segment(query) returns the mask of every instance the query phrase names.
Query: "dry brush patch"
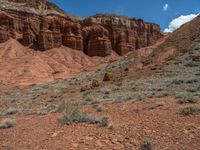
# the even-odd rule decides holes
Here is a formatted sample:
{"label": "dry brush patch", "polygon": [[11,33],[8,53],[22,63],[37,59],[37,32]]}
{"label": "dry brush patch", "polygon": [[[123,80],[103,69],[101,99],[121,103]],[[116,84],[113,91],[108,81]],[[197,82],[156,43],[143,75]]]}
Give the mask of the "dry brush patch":
{"label": "dry brush patch", "polygon": [[0,123],[0,129],[4,129],[14,127],[16,123],[16,121],[12,119],[7,118],[7,119],[2,120]]}
{"label": "dry brush patch", "polygon": [[153,145],[151,140],[149,139],[143,139],[141,143],[140,142],[140,146],[139,150],[153,150]]}
{"label": "dry brush patch", "polygon": [[200,108],[199,108],[196,106],[189,106],[181,109],[181,114],[185,116],[192,115],[196,115],[200,113]]}
{"label": "dry brush patch", "polygon": [[82,123],[95,124],[99,124],[101,126],[107,126],[108,124],[108,118],[106,117],[99,117],[93,116],[87,113],[82,111],[81,108],[80,104],[75,102],[64,102],[62,107],[64,112],[65,113],[63,117],[58,119],[58,120],[61,124],[65,124],[69,125],[73,123]]}

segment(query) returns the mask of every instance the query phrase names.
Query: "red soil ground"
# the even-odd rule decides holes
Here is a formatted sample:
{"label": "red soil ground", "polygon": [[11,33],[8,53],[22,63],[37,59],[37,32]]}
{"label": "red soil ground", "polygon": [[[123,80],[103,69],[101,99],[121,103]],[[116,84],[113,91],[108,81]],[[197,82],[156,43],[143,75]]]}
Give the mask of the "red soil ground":
{"label": "red soil ground", "polygon": [[[100,127],[97,125],[80,124],[66,125],[62,125],[57,122],[57,120],[62,114],[50,114],[46,116],[15,116],[17,123],[14,128],[0,130],[0,150],[44,150],[50,149],[55,150],[78,149],[82,150],[87,149],[128,149],[134,150],[139,148],[142,140],[146,138],[151,140],[155,150],[198,150],[200,146],[200,115],[192,116],[184,116],[180,114],[180,109],[185,106],[176,103],[174,99],[168,97],[160,99],[151,99],[147,101],[135,102],[131,101],[122,103],[103,103],[103,111],[99,113],[95,112],[94,108],[90,107],[84,108],[87,112],[98,115],[104,115],[108,116],[114,128],[110,129],[106,127]],[[4,118],[1,116],[0,120]]]}

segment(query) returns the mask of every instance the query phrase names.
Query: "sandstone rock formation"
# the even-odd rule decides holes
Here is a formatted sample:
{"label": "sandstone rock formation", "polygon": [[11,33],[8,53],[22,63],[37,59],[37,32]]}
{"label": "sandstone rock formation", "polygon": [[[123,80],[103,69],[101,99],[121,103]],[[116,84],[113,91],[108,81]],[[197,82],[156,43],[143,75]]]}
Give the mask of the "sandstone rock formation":
{"label": "sandstone rock formation", "polygon": [[162,36],[160,32],[160,28],[159,25],[152,23],[145,23],[143,20],[139,19],[131,19],[127,17],[112,15],[98,15],[91,17],[84,20],[80,23],[84,26],[89,26],[95,24],[101,25],[102,26],[109,31],[109,38],[112,44],[112,49],[116,51],[118,54],[123,55],[130,51],[132,51],[142,47],[148,46],[152,44],[158,39]]}
{"label": "sandstone rock formation", "polygon": [[8,40],[12,35],[13,27],[14,23],[13,25],[13,17],[12,17],[6,13],[2,11],[0,11],[0,21],[1,19],[0,24],[0,42],[4,42]]}
{"label": "sandstone rock formation", "polygon": [[60,47],[62,44],[62,36],[60,30],[60,22],[56,19],[58,18],[53,19],[45,17],[41,19],[43,20],[42,21],[39,34],[38,40],[39,48],[40,50],[44,50]]}
{"label": "sandstone rock formation", "polygon": [[63,40],[62,43],[63,41],[63,45],[69,47],[73,49],[80,50],[82,51],[83,49],[83,40],[81,28],[80,24],[76,23],[73,23],[68,21],[68,22],[65,23],[62,40]]}
{"label": "sandstone rock formation", "polygon": [[123,55],[129,52],[152,44],[162,36],[159,25],[152,23],[146,23],[140,19],[131,19],[127,17],[112,15],[97,15],[84,19],[72,19],[72,18],[56,14],[39,15],[36,13],[29,12],[16,10],[5,9],[0,12],[0,19],[2,20],[0,23],[0,42],[4,42],[11,38],[15,38],[19,41],[24,45],[38,50],[44,51],[49,49],[61,47],[62,45],[73,49],[82,51],[86,54],[90,56],[105,56],[110,55],[112,50],[116,52],[120,55]]}
{"label": "sandstone rock formation", "polygon": [[92,56],[105,56],[110,55],[112,47],[111,48],[111,43],[109,39],[109,34],[108,30],[107,30],[101,26],[93,25],[91,26],[90,26],[83,28],[84,46],[84,51],[87,55]]}

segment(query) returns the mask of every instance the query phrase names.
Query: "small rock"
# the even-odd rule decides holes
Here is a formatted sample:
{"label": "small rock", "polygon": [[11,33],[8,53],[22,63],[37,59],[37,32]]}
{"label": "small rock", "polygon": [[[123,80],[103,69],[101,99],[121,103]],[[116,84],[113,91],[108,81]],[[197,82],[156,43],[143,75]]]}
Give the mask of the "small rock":
{"label": "small rock", "polygon": [[190,132],[188,130],[184,130],[184,134],[188,134]]}
{"label": "small rock", "polygon": [[99,139],[98,141],[97,139],[96,144],[98,147],[102,147],[103,145]]}
{"label": "small rock", "polygon": [[57,136],[59,134],[55,132],[54,134],[53,132],[51,136],[52,138]]}
{"label": "small rock", "polygon": [[77,149],[78,145],[77,143],[73,143],[72,145],[75,149],[76,147]]}

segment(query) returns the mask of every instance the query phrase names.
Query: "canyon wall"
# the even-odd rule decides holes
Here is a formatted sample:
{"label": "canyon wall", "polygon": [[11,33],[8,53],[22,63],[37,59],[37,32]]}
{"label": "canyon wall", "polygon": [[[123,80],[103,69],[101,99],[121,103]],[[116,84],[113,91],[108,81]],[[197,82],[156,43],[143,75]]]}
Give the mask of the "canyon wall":
{"label": "canyon wall", "polygon": [[87,18],[81,21],[82,27],[86,26],[99,25],[105,28],[108,32],[108,36],[112,46],[112,49],[118,53],[118,54],[123,55],[127,53],[128,52],[138,49],[142,47],[148,46],[152,44],[162,36],[159,25],[152,23],[146,23],[141,19],[131,19],[127,17],[122,16],[110,15],[104,15],[100,14],[89,18]]}
{"label": "canyon wall", "polygon": [[100,56],[104,57],[110,54],[112,50],[116,52],[120,55],[123,55],[127,53],[152,44],[162,36],[159,25],[152,23],[146,23],[140,19],[131,19],[127,17],[118,16],[114,15],[98,15],[84,19],[73,19],[70,17],[53,14],[43,15],[43,16],[32,13],[28,13],[23,11],[9,10],[2,10],[0,13],[0,42],[5,42],[10,38],[14,38],[21,42],[25,46],[31,47],[36,50],[44,51],[49,49],[61,47],[63,45],[71,48],[77,50],[82,51],[89,56]]}

